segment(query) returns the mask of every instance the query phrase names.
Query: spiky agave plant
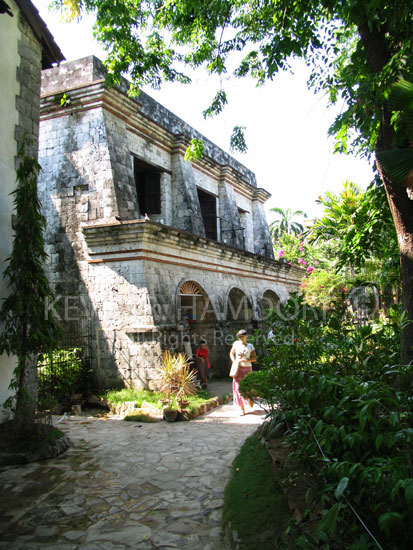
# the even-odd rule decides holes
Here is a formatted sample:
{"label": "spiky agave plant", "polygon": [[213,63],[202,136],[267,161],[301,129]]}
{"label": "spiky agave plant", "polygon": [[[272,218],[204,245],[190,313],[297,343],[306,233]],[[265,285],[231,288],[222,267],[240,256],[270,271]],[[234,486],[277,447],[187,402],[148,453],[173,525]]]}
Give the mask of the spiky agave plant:
{"label": "spiky agave plant", "polygon": [[178,371],[178,375],[179,387],[176,397],[179,400],[184,400],[188,397],[195,394],[196,392],[197,376],[195,371],[191,369],[191,368],[186,357],[185,358],[185,362]]}
{"label": "spiky agave plant", "polygon": [[196,374],[192,372],[189,364],[188,359],[184,353],[172,353],[166,349],[162,357],[162,363],[158,377],[159,390],[168,395],[168,408],[172,408],[174,399],[184,399],[196,392]]}

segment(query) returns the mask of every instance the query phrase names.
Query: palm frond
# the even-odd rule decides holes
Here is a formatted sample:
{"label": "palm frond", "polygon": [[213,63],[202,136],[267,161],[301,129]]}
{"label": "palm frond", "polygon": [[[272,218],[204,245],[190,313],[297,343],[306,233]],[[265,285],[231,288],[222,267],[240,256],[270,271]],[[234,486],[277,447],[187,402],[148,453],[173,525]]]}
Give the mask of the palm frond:
{"label": "palm frond", "polygon": [[401,149],[397,150],[389,150],[376,153],[376,156],[378,161],[384,170],[394,181],[400,185],[403,185],[405,179],[413,169],[413,149]]}

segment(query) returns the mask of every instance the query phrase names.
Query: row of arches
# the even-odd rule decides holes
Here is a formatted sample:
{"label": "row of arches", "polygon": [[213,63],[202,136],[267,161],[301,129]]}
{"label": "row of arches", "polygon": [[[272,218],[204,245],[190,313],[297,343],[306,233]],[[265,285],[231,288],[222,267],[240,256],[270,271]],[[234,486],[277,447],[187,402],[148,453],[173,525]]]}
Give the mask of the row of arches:
{"label": "row of arches", "polygon": [[259,296],[248,295],[240,287],[231,287],[227,292],[227,296],[209,296],[199,283],[191,280],[187,280],[180,284],[177,297],[177,317],[178,323],[200,324],[201,323],[215,323],[218,321],[226,321],[234,323],[242,322],[263,321],[265,314],[265,310],[276,308],[280,302],[280,298],[274,290],[267,289]]}

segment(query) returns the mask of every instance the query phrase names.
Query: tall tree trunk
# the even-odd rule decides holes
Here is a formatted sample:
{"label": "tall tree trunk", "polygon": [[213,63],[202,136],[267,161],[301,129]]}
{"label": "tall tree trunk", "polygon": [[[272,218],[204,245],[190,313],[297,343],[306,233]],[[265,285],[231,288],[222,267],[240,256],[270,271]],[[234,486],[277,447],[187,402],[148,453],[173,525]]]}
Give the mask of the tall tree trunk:
{"label": "tall tree trunk", "polygon": [[13,422],[14,426],[14,433],[16,438],[19,439],[23,434],[26,416],[26,411],[28,394],[26,384],[26,361],[25,357],[18,357],[19,365],[19,370],[18,389],[16,395],[16,405]]}
{"label": "tall tree trunk", "polygon": [[408,319],[412,321],[410,325],[403,329],[401,340],[401,361],[406,364],[413,361],[413,201],[409,199],[406,189],[402,186],[395,183],[385,174],[378,161],[377,163],[378,169],[385,186],[389,203],[396,229],[400,254],[401,292],[401,297],[402,309],[407,312]]}
{"label": "tall tree trunk", "polygon": [[[16,396],[16,407],[13,420],[14,428],[14,432],[17,439],[25,437],[27,431],[32,425],[34,421],[35,411],[35,400],[36,396],[33,391],[33,381],[31,378],[37,374],[37,369],[34,357],[29,355],[18,356],[19,373],[18,374],[18,388]],[[26,350],[27,330],[27,326],[23,326],[22,344]],[[31,371],[32,377],[29,376],[29,369],[35,369],[35,373]]]}
{"label": "tall tree trunk", "polygon": [[[396,230],[400,254],[401,280],[401,297],[402,309],[407,312],[408,318],[412,323],[402,330],[401,345],[401,361],[406,364],[413,361],[413,202],[410,198],[405,187],[394,182],[383,170],[376,156],[377,167],[385,187]],[[392,149],[394,133],[391,123],[390,114],[384,107],[382,119],[380,135],[376,145],[376,152]]]}
{"label": "tall tree trunk", "polygon": [[[376,157],[377,167],[385,187],[397,234],[400,253],[401,277],[401,294],[402,308],[408,313],[408,318],[412,323],[402,331],[401,344],[401,359],[403,363],[408,363],[413,360],[413,203],[410,199],[405,188],[393,181],[383,170]],[[386,42],[383,27],[380,32],[375,26],[371,27],[366,21],[359,24],[358,29],[367,57],[374,71],[379,73],[391,58],[391,54],[386,48]],[[394,132],[391,122],[391,115],[384,105],[381,119],[380,132],[375,149],[376,153],[393,148]]]}

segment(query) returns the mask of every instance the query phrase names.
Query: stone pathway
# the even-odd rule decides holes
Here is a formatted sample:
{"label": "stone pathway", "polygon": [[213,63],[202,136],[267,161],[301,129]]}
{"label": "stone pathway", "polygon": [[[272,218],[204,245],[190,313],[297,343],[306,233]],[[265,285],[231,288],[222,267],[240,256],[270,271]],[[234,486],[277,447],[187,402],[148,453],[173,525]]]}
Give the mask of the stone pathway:
{"label": "stone pathway", "polygon": [[232,404],[227,404],[189,422],[146,424],[126,422],[114,417],[106,420],[90,417],[70,417],[60,425],[74,445],[61,456],[45,462],[4,468],[0,474],[0,549],[15,550],[139,550],[153,549],[172,550],[221,550],[225,548],[221,535],[221,516],[224,488],[229,478],[231,464],[246,438],[254,432],[263,419],[262,411],[256,408],[244,417],[240,417]]}

